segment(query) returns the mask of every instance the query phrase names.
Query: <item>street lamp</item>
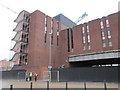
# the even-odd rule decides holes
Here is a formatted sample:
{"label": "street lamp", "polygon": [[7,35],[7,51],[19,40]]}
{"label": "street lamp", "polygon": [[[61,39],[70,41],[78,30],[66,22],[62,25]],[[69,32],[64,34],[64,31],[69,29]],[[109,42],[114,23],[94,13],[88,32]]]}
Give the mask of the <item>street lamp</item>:
{"label": "street lamp", "polygon": [[49,81],[51,81],[51,71],[52,67],[51,58],[51,41],[52,31],[48,34],[50,35],[50,39],[49,52],[49,62],[48,69]]}

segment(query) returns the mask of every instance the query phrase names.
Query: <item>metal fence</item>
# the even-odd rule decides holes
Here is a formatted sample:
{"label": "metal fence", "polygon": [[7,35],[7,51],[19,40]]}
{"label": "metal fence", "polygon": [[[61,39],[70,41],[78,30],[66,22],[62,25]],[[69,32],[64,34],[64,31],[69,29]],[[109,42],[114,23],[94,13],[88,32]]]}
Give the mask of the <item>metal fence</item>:
{"label": "metal fence", "polygon": [[8,71],[2,71],[2,79],[13,79],[20,80],[25,79],[25,74],[26,70],[12,70]]}
{"label": "metal fence", "polygon": [[[58,78],[57,78],[59,75],[59,81],[63,81],[61,82],[68,81],[73,81],[77,82],[81,81],[81,82],[85,81],[85,80],[90,82],[95,81],[100,81],[100,82],[105,80],[109,82],[119,82],[120,78],[119,76],[120,74],[120,66],[116,66],[118,67],[89,67],[73,68],[66,68],[52,69],[51,75],[52,75],[51,77],[52,81],[58,81]],[[54,71],[59,72],[58,75],[56,73],[52,73],[52,72],[56,72]]]}

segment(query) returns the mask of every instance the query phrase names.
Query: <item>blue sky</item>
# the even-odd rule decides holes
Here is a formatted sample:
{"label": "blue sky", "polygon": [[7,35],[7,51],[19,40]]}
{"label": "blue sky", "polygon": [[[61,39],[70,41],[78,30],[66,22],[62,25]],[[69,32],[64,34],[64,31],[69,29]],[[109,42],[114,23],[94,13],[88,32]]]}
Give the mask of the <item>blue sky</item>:
{"label": "blue sky", "polygon": [[4,59],[5,58],[11,58],[13,53],[11,52],[10,51],[10,50],[13,46],[13,42],[11,42],[12,37],[14,37],[14,33],[13,30],[15,27],[16,23],[12,22],[16,19],[17,15],[18,14],[15,14],[9,10],[1,6],[2,3],[4,5],[19,13],[20,11],[25,10],[26,10],[31,13],[32,12],[38,9],[39,10],[52,17],[60,13],[64,14],[66,16],[72,20],[72,21],[76,21],[80,15],[81,16],[84,12],[87,12],[88,16],[78,24],[85,22],[95,19],[100,18],[103,16],[105,16],[114,13],[118,11],[118,1],[120,0],[0,0],[0,60]]}

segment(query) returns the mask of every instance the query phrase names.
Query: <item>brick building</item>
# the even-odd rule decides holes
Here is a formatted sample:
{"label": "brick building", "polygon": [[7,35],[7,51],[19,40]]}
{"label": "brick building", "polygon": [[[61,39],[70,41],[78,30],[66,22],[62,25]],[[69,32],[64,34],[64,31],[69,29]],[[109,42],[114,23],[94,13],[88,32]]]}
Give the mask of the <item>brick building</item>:
{"label": "brick building", "polygon": [[60,32],[60,40],[61,52],[63,52],[61,58],[61,60],[69,60],[66,62],[70,62],[68,64],[72,67],[89,66],[97,65],[116,64],[120,63],[119,58],[119,48],[120,50],[119,41],[120,41],[119,34],[118,20],[119,21],[118,15],[120,15],[119,13],[113,13],[115,14],[108,15],[108,16],[93,20],[83,24],[78,25],[72,28],[67,29]]}
{"label": "brick building", "polygon": [[0,63],[0,71],[10,70],[10,61],[5,60],[1,60]]}
{"label": "brick building", "polygon": [[[63,15],[59,15],[53,18],[37,10],[32,13],[23,10],[18,16],[15,22],[18,23],[14,31],[16,31],[16,35],[15,36],[12,40],[14,40],[16,43],[12,49],[15,53],[12,59],[12,60],[15,64],[13,68],[13,70],[20,69],[24,69],[28,71],[29,72],[37,73],[39,74],[39,78],[43,79],[44,77],[43,73],[49,69],[50,68],[59,68],[64,66],[65,67],[74,67],[89,66],[107,64],[118,64],[119,62],[118,58],[119,58],[118,54],[119,50],[118,41],[118,13],[115,13],[105,17],[87,22],[88,23],[81,24],[76,26],[74,22],[73,22]],[[65,19],[64,20],[57,18],[60,17],[64,17]],[[69,27],[68,23],[71,23]],[[65,24],[66,20],[67,24]]]}

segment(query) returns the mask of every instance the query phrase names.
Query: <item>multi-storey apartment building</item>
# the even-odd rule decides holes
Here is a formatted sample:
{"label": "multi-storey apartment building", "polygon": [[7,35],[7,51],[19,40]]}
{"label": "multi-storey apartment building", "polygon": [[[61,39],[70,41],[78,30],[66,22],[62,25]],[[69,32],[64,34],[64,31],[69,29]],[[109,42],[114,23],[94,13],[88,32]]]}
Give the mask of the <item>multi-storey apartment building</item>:
{"label": "multi-storey apartment building", "polygon": [[[20,12],[20,13],[15,21],[17,23],[18,23],[14,31],[16,31],[16,35],[15,36],[12,40],[16,41],[16,43],[12,49],[15,53],[16,52],[12,59],[15,63],[13,70],[20,69],[24,69],[28,71],[29,72],[38,73],[40,78],[44,78],[43,73],[49,69],[51,68],[70,67],[92,66],[94,65],[113,64],[119,64],[119,54],[118,56],[119,49],[118,42],[120,38],[119,39],[118,32],[119,29],[118,24],[118,19],[119,13],[116,13],[94,20],[76,26],[76,24],[67,18],[62,15],[61,14],[53,18],[49,17],[51,16],[46,15],[38,10],[37,10],[32,13],[25,11]],[[60,19],[60,17],[64,17],[64,19]],[[67,23],[66,25],[65,23],[66,21]]]}
{"label": "multi-storey apartment building", "polygon": [[[58,50],[60,45],[59,44],[59,32],[64,29],[68,27],[66,26],[54,18],[49,17],[51,16],[46,15],[43,13],[37,10],[32,13],[25,11],[20,12],[20,13],[15,21],[17,23],[18,23],[16,27],[13,31],[16,31],[16,35],[15,36],[12,40],[14,40],[16,43],[12,49],[15,53],[12,59],[12,60],[15,64],[13,68],[13,70],[18,69],[24,69],[28,70],[28,72],[38,73],[38,74],[43,72],[44,71],[48,70],[48,66],[50,68],[55,67],[59,67],[62,65],[63,61],[61,59],[59,62],[59,50]],[[74,24],[76,23],[71,22]],[[68,20],[67,17],[66,20]]]}

